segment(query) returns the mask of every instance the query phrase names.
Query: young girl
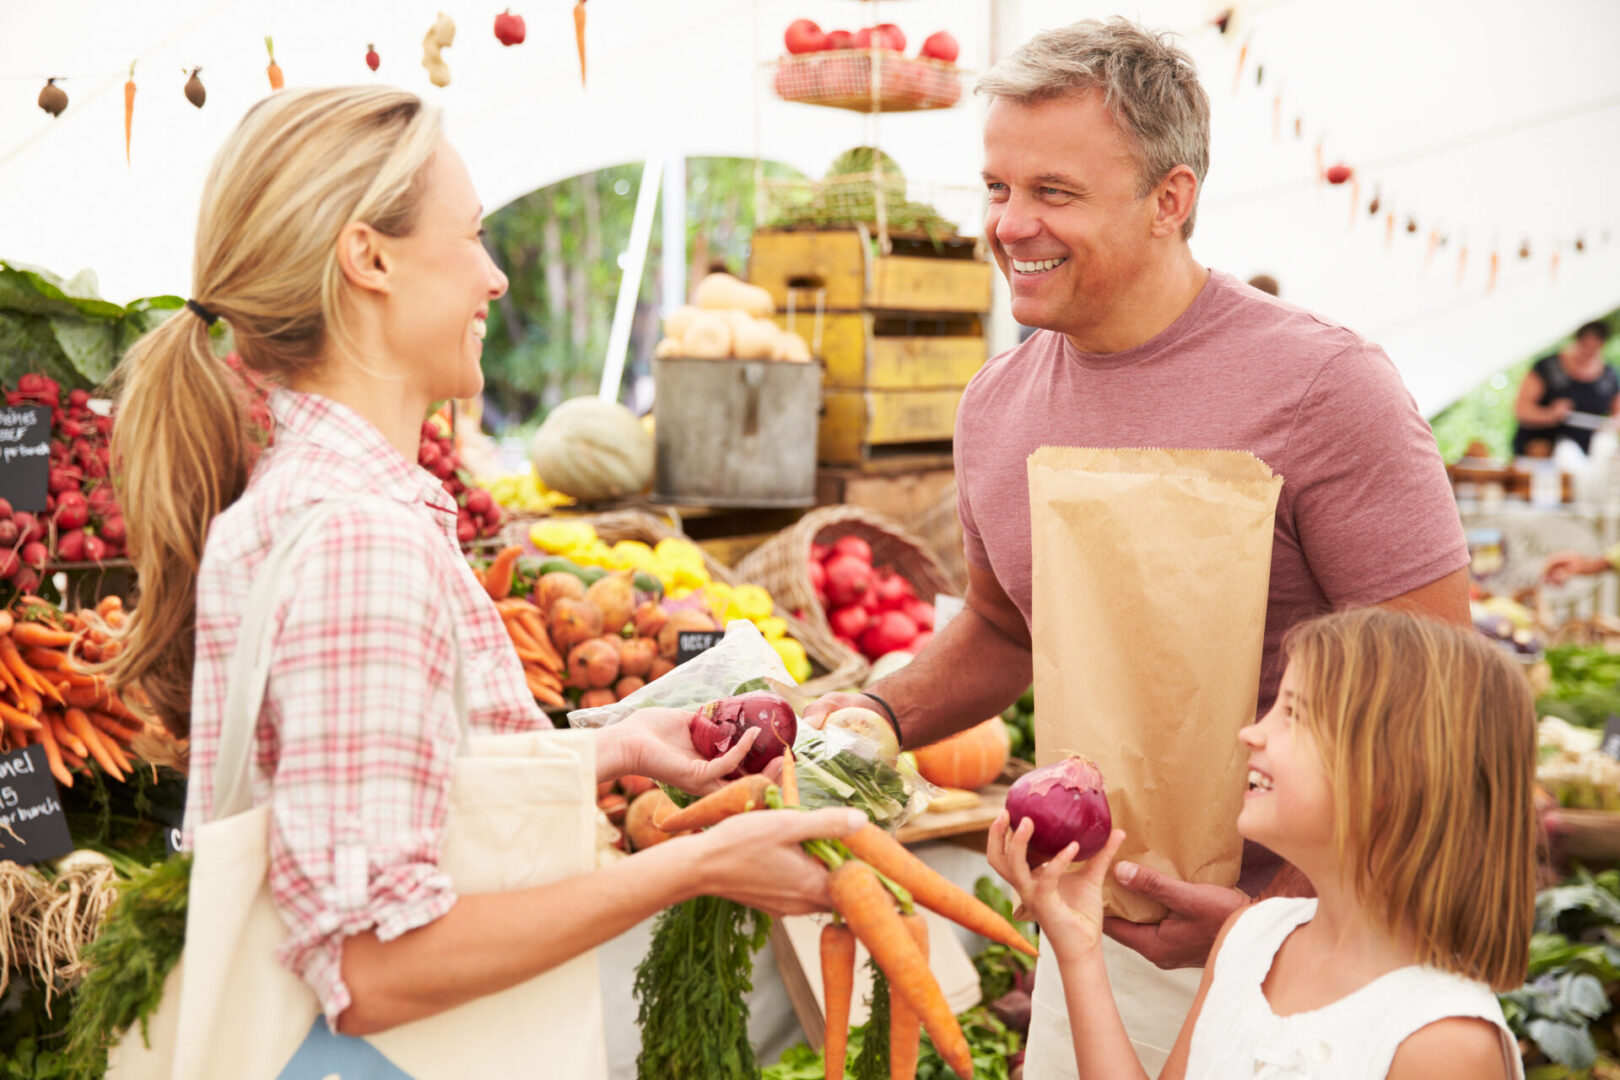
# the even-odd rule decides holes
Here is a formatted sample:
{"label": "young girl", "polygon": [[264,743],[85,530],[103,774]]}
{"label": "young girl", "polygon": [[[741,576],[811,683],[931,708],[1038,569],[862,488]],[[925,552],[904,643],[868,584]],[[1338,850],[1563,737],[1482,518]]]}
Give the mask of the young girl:
{"label": "young girl", "polygon": [[[238,791],[222,727],[240,711],[228,690],[248,614],[266,609],[271,632],[262,696],[249,701],[251,805],[270,807],[268,888],[287,932],[275,956],[308,985],[333,1030],[365,1036],[440,1015],[530,982],[675,902],[708,893],[769,910],[800,913],[826,906],[826,875],[797,845],[809,835],[841,835],[865,819],[853,812],[749,814],[701,836],[657,846],[605,868],[530,887],[458,894],[443,856],[464,736],[546,729],[494,605],[472,576],[455,540],[456,506],[416,460],[422,422],[434,401],[479,394],[485,318],[508,284],[481,242],[483,212],[467,167],[440,130],[439,114],[411,94],[383,86],[279,90],[252,107],[219,152],[203,193],[189,303],[131,349],[122,366],[114,455],[142,591],[113,675],[120,686],[137,680],[164,723],[190,741],[187,842],[217,816],[220,791]],[[743,750],[708,764],[691,747],[688,713],[647,709],[594,739],[595,781],[642,773],[697,791],[715,787]],[[241,386],[213,348],[208,329],[218,319],[230,328],[244,365],[273,382],[274,443],[253,466]],[[253,589],[261,570],[307,520],[309,541],[283,573],[267,573],[268,604]],[[332,517],[305,517],[323,503]],[[565,849],[571,835],[545,839]]]}
{"label": "young girl", "polygon": [[[1249,787],[1237,826],[1243,836],[1272,848],[1309,878],[1317,899],[1269,899],[1240,910],[1223,927],[1190,1013],[1160,1077],[1164,1080],[1254,1080],[1261,1077],[1421,1080],[1442,1076],[1489,1080],[1522,1076],[1521,1060],[1492,991],[1516,988],[1524,981],[1534,905],[1533,777],[1536,748],[1532,692],[1512,661],[1477,634],[1394,612],[1374,609],[1327,616],[1300,626],[1289,639],[1287,667],[1275,707],[1239,736],[1249,753]],[[1049,938],[1059,962],[1080,1075],[1087,1080],[1145,1076],[1121,1025],[1101,957],[1104,873],[1125,834],[1119,830],[1083,871],[1064,879],[1074,846],[1033,872],[1025,862],[1030,822],[1011,832],[1005,813],[990,832],[991,864],[1013,884]]]}

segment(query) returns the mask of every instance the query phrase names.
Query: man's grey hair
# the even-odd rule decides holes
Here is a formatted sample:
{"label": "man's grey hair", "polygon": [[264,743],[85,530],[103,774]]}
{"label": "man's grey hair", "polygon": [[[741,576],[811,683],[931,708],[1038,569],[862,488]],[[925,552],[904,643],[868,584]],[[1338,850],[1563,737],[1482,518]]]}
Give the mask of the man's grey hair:
{"label": "man's grey hair", "polygon": [[[1100,89],[1104,105],[1120,129],[1135,158],[1138,172],[1137,198],[1144,197],[1179,164],[1193,170],[1200,194],[1208,168],[1210,131],[1208,96],[1199,81],[1193,59],[1172,40],[1173,35],[1151,31],[1117,15],[1107,21],[1087,20],[1037,35],[982,76],[975,92],[1025,105]],[[1192,235],[1196,213],[1196,192],[1194,206],[1181,229],[1184,239]]]}

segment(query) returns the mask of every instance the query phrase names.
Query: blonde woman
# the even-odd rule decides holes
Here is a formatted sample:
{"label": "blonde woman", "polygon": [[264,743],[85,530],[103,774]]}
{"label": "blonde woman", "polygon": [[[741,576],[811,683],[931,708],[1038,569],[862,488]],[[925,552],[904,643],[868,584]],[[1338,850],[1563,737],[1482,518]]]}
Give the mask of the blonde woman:
{"label": "blonde woman", "polygon": [[[1492,990],[1516,989],[1524,982],[1534,910],[1535,821],[1532,806],[1536,741],[1532,693],[1515,664],[1479,634],[1376,608],[1328,616],[1296,627],[1287,644],[1288,663],[1276,705],[1239,737],[1249,752],[1249,790],[1237,824],[1244,837],[1274,849],[1309,877],[1317,899],[1275,898],[1241,909],[1227,921],[1160,1080],[1251,1080],[1258,1077],[1337,1080],[1427,1080],[1432,1077],[1522,1078],[1522,1061]],[[1026,861],[1030,824],[1010,832],[1005,814],[990,831],[990,860],[1033,910],[1060,963],[1078,1073],[1084,1079],[1146,1076],[1121,1024],[1098,948],[1103,933],[1102,884],[1122,831],[1059,893],[1075,845],[1033,872]]]}
{"label": "blonde woman", "polygon": [[[455,508],[415,459],[420,427],[432,401],[477,395],[487,308],[508,286],[480,240],[483,211],[465,164],[441,132],[439,115],[411,94],[382,87],[280,91],[253,107],[219,152],[203,193],[189,306],[138,342],[124,361],[114,451],[142,592],[115,675],[122,685],[137,680],[170,730],[191,740],[186,837],[209,823],[230,778],[216,773],[233,660],[264,560],[313,507],[332,508],[270,588],[263,698],[252,701],[251,804],[269,807],[268,885],[286,932],[276,958],[309,986],[334,1031],[365,1036],[429,1017],[535,979],[672,903],[701,894],[725,896],[774,913],[806,912],[826,906],[825,875],[797,846],[806,837],[843,835],[859,821],[853,811],[749,814],[701,836],[670,842],[602,869],[527,888],[459,896],[440,860],[458,750],[471,735],[546,728],[493,606],[473,580],[455,542]],[[594,737],[595,774],[583,786],[635,772],[705,791],[733,768],[743,746],[718,762],[704,762],[689,743],[687,713],[647,709]],[[235,380],[210,347],[209,327],[216,319],[228,324],[245,365],[273,382],[274,443],[249,471],[251,445]]]}

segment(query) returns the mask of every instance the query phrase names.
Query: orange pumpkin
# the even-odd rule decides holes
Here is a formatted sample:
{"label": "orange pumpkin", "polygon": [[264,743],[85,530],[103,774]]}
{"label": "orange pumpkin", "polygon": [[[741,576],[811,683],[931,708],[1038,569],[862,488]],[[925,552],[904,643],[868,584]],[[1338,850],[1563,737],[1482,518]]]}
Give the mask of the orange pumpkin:
{"label": "orange pumpkin", "polygon": [[1010,741],[1004,722],[998,716],[957,734],[915,751],[918,771],[927,781],[940,786],[974,790],[993,782],[1005,766],[1010,752]]}

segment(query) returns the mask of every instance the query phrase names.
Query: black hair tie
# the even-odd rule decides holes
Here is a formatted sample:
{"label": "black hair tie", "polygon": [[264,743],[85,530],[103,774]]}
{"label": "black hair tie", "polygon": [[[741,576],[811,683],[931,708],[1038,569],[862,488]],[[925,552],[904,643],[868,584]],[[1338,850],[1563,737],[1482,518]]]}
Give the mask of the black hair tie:
{"label": "black hair tie", "polygon": [[202,319],[207,326],[212,327],[219,318],[218,314],[210,310],[194,299],[187,299],[184,305]]}

